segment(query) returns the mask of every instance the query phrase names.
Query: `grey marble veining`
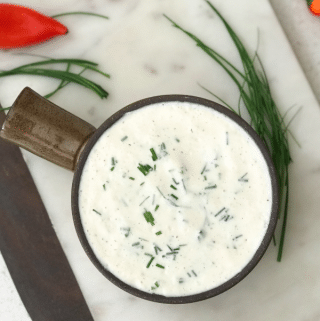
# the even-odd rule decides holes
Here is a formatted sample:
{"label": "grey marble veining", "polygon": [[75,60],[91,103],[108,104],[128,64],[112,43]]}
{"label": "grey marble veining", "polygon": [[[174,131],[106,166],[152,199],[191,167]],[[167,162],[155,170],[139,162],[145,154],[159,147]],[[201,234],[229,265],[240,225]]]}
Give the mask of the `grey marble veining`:
{"label": "grey marble veining", "polygon": [[[290,143],[293,160],[290,170],[290,192],[289,215],[283,261],[276,262],[276,247],[270,246],[264,257],[252,273],[235,287],[219,296],[206,301],[180,306],[163,305],[144,301],[122,291],[105,279],[90,262],[81,247],[73,227],[70,204],[72,173],[47,162],[27,152],[23,153],[62,245],[89,306],[96,321],[117,320],[214,320],[266,320],[316,321],[320,320],[320,259],[319,255],[320,161],[320,114],[319,105],[268,1],[236,0],[224,1],[212,0],[238,33],[253,55],[257,45],[257,28],[260,30],[259,54],[266,70],[274,98],[282,115],[289,110],[285,120],[289,120],[301,106],[301,110],[290,125],[290,130],[299,143],[300,147],[290,137]],[[49,15],[70,11],[88,11],[108,15],[110,19],[106,20],[95,17],[73,16],[59,18],[69,29],[68,35],[32,48],[0,52],[0,69],[6,69],[40,59],[23,53],[59,57],[79,58],[95,61],[103,71],[111,74],[111,80],[86,71],[87,77],[101,84],[111,95],[104,101],[91,92],[76,85],[69,85],[52,97],[53,102],[91,123],[97,126],[119,109],[136,100],[160,94],[187,94],[217,100],[201,88],[198,83],[206,87],[232,105],[237,106],[239,94],[235,86],[224,71],[163,17],[163,12],[197,35],[240,68],[240,61],[236,51],[220,21],[202,0],[179,1],[175,0],[112,0],[60,0],[54,1],[22,0],[18,2],[35,8]],[[0,101],[3,106],[10,106],[18,94],[26,85],[44,95],[56,88],[58,82],[50,79],[22,76],[15,76],[0,80]],[[0,321],[29,320],[14,288],[3,261],[0,260]]]}

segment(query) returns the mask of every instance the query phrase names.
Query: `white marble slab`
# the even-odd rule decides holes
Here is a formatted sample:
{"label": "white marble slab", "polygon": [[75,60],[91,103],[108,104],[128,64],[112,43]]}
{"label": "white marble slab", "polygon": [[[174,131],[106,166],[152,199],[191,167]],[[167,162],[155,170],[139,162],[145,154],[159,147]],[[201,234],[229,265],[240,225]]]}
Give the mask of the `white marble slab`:
{"label": "white marble slab", "polygon": [[[272,91],[281,113],[293,106],[286,119],[290,119],[299,106],[304,107],[289,127],[302,147],[290,140],[293,163],[290,168],[291,182],[288,227],[283,259],[281,263],[276,262],[276,249],[271,245],[263,259],[249,276],[235,287],[220,296],[202,302],[181,306],[162,305],[142,300],[120,290],[104,278],[89,261],[79,243],[72,222],[70,204],[70,191],[73,174],[24,151],[24,156],[39,190],[58,236],[89,306],[96,321],[115,320],[235,320],[267,320],[316,321],[320,319],[320,260],[319,256],[320,160],[320,111],[319,106],[268,1],[239,0],[219,1],[213,2],[238,33],[253,54],[257,44],[257,28],[260,32],[259,53],[265,67]],[[49,15],[70,11],[89,11],[108,15],[110,20],[81,16],[60,17],[60,21],[69,27],[68,35],[42,45],[22,50],[0,52],[0,69],[5,69],[39,59],[18,54],[22,52],[49,56],[88,59],[99,63],[100,68],[113,76],[110,80],[87,72],[87,76],[101,84],[111,95],[104,101],[87,90],[74,85],[69,85],[52,98],[53,102],[98,127],[108,117],[125,105],[142,98],[162,94],[188,94],[216,100],[199,87],[197,83],[204,85],[234,106],[238,99],[238,92],[226,74],[189,39],[162,17],[163,12],[197,35],[239,66],[240,61],[235,49],[220,21],[203,0],[151,0],[147,1],[130,0],[67,0],[61,1],[22,0],[18,2],[35,8]],[[0,319],[5,321],[30,320],[20,302],[6,270],[4,263],[0,260]],[[29,86],[43,95],[54,89],[59,82],[35,77],[15,76],[0,80],[0,97],[2,105],[9,106],[24,87]]]}

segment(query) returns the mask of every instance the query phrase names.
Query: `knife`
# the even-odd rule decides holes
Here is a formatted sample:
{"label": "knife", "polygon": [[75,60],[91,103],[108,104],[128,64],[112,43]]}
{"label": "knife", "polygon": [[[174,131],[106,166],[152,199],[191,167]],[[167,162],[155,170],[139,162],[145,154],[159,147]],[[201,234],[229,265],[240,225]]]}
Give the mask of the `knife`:
{"label": "knife", "polygon": [[[52,226],[52,224],[19,148],[7,142],[0,138],[0,250],[16,288],[27,311],[33,321],[94,321],[86,303],[73,273]],[[5,119],[4,112],[0,112],[0,127]]]}

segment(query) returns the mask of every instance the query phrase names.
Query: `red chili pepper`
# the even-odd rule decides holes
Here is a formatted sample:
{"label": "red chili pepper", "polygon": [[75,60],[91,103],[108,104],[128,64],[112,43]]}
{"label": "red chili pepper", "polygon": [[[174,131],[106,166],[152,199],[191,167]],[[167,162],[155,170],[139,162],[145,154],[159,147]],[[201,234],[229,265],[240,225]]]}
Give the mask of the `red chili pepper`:
{"label": "red chili pepper", "polygon": [[310,11],[315,15],[320,16],[320,0],[313,0],[313,1],[310,6]]}
{"label": "red chili pepper", "polygon": [[0,49],[7,49],[34,45],[45,41],[56,36],[65,34],[69,31],[65,26],[54,19],[50,17],[43,15],[36,11],[29,8],[18,5],[8,4],[0,4]]}

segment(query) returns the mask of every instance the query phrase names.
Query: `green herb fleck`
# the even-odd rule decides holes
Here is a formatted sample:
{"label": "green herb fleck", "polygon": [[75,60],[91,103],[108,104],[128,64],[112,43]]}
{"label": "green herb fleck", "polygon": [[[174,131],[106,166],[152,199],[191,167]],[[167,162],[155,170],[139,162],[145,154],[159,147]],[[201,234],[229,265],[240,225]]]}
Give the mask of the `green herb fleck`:
{"label": "green herb fleck", "polygon": [[148,263],[146,267],[149,268],[151,264],[155,257],[152,256]]}
{"label": "green herb fleck", "polygon": [[109,170],[113,171],[115,167],[113,167]]}
{"label": "green herb fleck", "polygon": [[214,189],[218,186],[216,184],[211,186],[205,187],[206,190],[210,189]]}
{"label": "green herb fleck", "polygon": [[103,189],[106,190],[106,186],[107,185],[103,184]]}
{"label": "green herb fleck", "polygon": [[151,224],[152,226],[156,225],[154,223],[154,218],[152,214],[150,213],[152,212],[146,211],[145,210],[144,216],[147,222]]}
{"label": "green herb fleck", "polygon": [[120,229],[126,231],[125,235],[124,233],[125,237],[128,237],[130,233],[130,229],[131,231],[130,227],[128,228],[122,228]]}
{"label": "green herb fleck", "polygon": [[176,185],[179,185],[181,183],[178,183],[173,177],[172,179]]}
{"label": "green herb fleck", "polygon": [[171,185],[170,186],[171,188],[175,190],[177,190],[177,188],[175,186]]}
{"label": "green herb fleck", "polygon": [[128,178],[131,180],[135,180],[135,178],[131,177]]}
{"label": "green herb fleck", "polygon": [[99,215],[103,215],[101,213],[94,209],[92,210]]}
{"label": "green herb fleck", "polygon": [[151,166],[147,164],[145,165],[143,165],[139,163],[139,166],[137,168],[141,171],[144,176],[147,176],[148,173],[153,170]]}
{"label": "green herb fleck", "polygon": [[205,164],[205,165],[202,171],[201,172],[201,176],[206,170],[206,168],[207,164]]}
{"label": "green herb fleck", "polygon": [[193,269],[192,272],[194,275],[195,276],[197,277],[197,275],[194,271]]}
{"label": "green herb fleck", "polygon": [[146,182],[143,182],[139,185],[141,186]]}
{"label": "green herb fleck", "polygon": [[164,269],[165,267],[159,264],[156,264],[157,267]]}
{"label": "green herb fleck", "polygon": [[124,136],[121,140],[122,142],[126,140],[128,137],[129,136]]}
{"label": "green herb fleck", "polygon": [[173,194],[170,194],[170,197],[171,195],[174,199],[178,200],[178,197]]}
{"label": "green herb fleck", "polygon": [[158,210],[159,206],[160,205],[156,205],[155,210],[156,212]]}
{"label": "green herb fleck", "polygon": [[184,283],[184,279],[182,278],[180,278],[179,281],[180,285],[182,283]]}
{"label": "green herb fleck", "polygon": [[177,138],[174,139],[178,142],[179,142],[181,141]]}
{"label": "green herb fleck", "polygon": [[133,247],[136,246],[140,245],[140,242],[136,242],[132,244]]}
{"label": "green herb fleck", "polygon": [[248,180],[249,179],[245,178],[248,173],[245,173],[242,177],[238,179],[238,181],[243,182],[248,182]]}
{"label": "green herb fleck", "polygon": [[155,161],[158,159],[158,158],[153,148],[150,149],[152,156],[152,160]]}
{"label": "green herb fleck", "polygon": [[215,218],[216,217],[222,213],[225,209],[225,207],[223,207],[219,212],[215,214]]}
{"label": "green herb fleck", "polygon": [[158,282],[155,282],[156,287],[160,287],[159,286]]}
{"label": "green herb fleck", "polygon": [[155,233],[157,235],[161,235],[162,233],[163,232],[159,231]]}
{"label": "green herb fleck", "polygon": [[149,196],[145,198],[139,205],[140,206],[151,196]]}

